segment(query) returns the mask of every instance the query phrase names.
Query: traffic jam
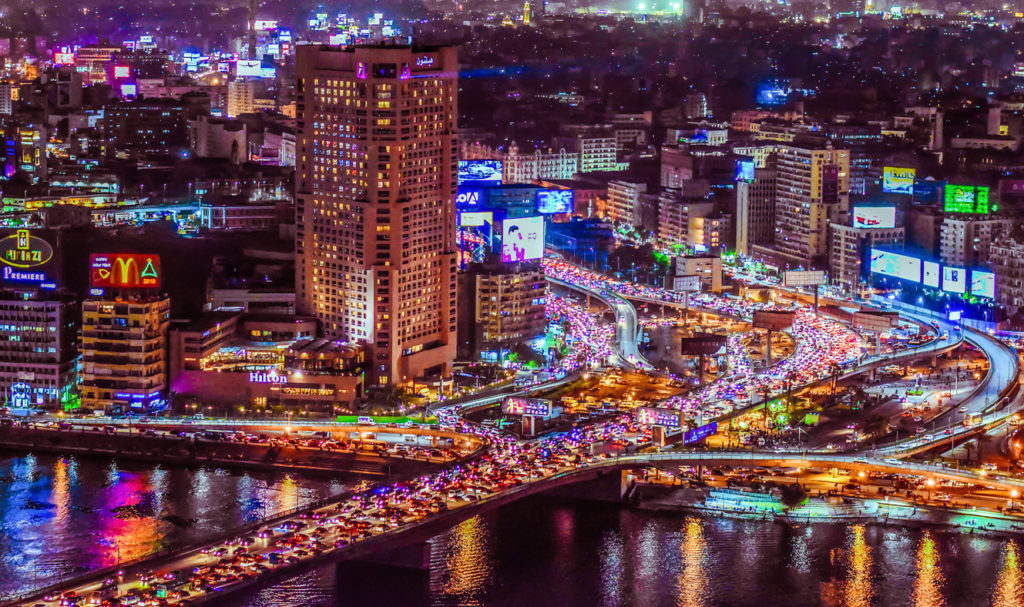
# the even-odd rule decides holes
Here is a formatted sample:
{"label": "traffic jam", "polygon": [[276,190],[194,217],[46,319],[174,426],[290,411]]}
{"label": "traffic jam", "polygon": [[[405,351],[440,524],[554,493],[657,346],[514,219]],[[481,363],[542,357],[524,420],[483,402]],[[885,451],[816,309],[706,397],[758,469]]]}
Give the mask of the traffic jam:
{"label": "traffic jam", "polygon": [[47,595],[35,605],[69,607],[84,605],[101,607],[187,605],[208,600],[212,594],[247,586],[263,573],[309,561],[318,556],[385,533],[401,530],[427,517],[488,499],[502,492],[612,457],[609,452],[591,454],[592,447],[603,442],[622,445],[645,441],[650,433],[626,417],[553,435],[525,444],[492,428],[470,424],[459,418],[453,406],[438,411],[439,422],[448,430],[477,434],[491,443],[489,451],[474,460],[410,480],[359,489],[336,504],[310,510],[259,529],[234,536],[219,545],[209,545],[176,558],[164,568],[128,574],[122,572],[81,588]]}

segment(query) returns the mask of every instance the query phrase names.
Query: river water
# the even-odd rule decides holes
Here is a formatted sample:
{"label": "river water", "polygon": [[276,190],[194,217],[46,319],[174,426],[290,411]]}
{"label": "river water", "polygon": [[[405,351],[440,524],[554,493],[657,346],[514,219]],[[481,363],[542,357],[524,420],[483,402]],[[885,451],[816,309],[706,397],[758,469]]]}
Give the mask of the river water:
{"label": "river water", "polygon": [[419,577],[391,569],[324,566],[296,578],[233,600],[230,605],[263,607],[356,605],[542,607],[610,607],[815,606],[855,607],[882,606],[1019,607],[1024,604],[1024,541],[875,526],[829,524],[797,525],[652,513],[606,505],[537,497],[467,521],[431,542],[431,569]]}
{"label": "river water", "polygon": [[167,548],[173,548],[203,540],[240,525],[344,490],[342,485],[328,481],[305,480],[285,474],[261,472],[250,473],[203,467],[191,470],[179,467],[167,468],[152,463],[68,457],[0,454],[0,600],[93,569],[101,568]]}
{"label": "river water", "polygon": [[[323,565],[299,576],[222,601],[221,607],[324,607],[340,605],[383,606],[610,607],[635,605],[657,607],[881,606],[1018,607],[1024,604],[1024,538],[1012,540],[891,527],[831,524],[797,525],[653,513],[604,504],[536,496],[469,520],[429,542],[430,569],[421,573],[374,565]],[[285,509],[342,488],[329,483],[297,481],[286,475],[257,475],[208,469],[186,470],[99,460],[25,456],[0,458],[0,592],[9,595],[88,568],[111,564],[116,557],[115,539],[125,557],[204,538],[272,510]]]}

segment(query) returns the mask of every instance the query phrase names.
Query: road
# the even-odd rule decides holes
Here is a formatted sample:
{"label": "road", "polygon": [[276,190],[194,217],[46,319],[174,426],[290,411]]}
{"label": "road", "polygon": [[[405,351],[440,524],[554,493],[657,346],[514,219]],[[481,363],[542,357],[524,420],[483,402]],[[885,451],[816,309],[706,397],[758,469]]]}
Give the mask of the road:
{"label": "road", "polygon": [[[117,586],[120,593],[157,583],[146,570],[159,567],[162,573],[178,572],[165,585],[187,579],[196,590],[192,600],[220,596],[278,572],[293,572],[320,558],[347,558],[384,545],[400,545],[404,538],[437,526],[452,524],[489,508],[564,484],[575,483],[601,474],[633,468],[693,466],[840,467],[856,472],[914,474],[932,479],[991,485],[1008,497],[1024,490],[1024,482],[1016,479],[894,459],[883,449],[874,457],[805,452],[679,451],[613,456],[609,453],[591,454],[593,445],[650,432],[624,417],[523,444],[498,431],[469,424],[458,417],[457,409],[491,405],[504,395],[495,393],[436,410],[443,426],[457,433],[474,433],[491,444],[487,455],[414,479],[381,485],[339,498],[336,502],[284,517],[262,528],[241,531],[226,544],[193,548],[152,561],[125,566],[125,579]],[[790,360],[796,369],[820,375],[820,364],[850,360],[852,344],[839,324],[810,314],[804,334],[796,334],[798,351]],[[597,286],[583,285],[616,309],[615,346],[623,360],[643,364],[637,348],[636,312],[631,305]],[[975,336],[980,347],[993,353],[990,385],[975,394],[975,405],[1001,392],[1008,378],[1004,360],[984,338]],[[60,586],[86,596],[95,591],[113,571],[96,573]],[[724,313],[747,316],[754,303],[710,297],[708,303],[720,302]],[[21,600],[54,607],[58,601],[44,592]],[[905,450],[897,448],[890,453],[902,455]],[[232,554],[215,554],[223,548]]]}

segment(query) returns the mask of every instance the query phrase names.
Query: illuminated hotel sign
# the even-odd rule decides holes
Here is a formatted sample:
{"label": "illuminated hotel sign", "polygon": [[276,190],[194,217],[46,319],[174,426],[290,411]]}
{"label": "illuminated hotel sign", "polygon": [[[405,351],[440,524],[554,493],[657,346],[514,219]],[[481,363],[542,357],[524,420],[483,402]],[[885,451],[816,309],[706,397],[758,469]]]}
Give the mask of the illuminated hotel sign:
{"label": "illuminated hotel sign", "polygon": [[90,264],[91,287],[98,288],[158,288],[160,284],[160,262],[159,255],[143,254],[113,253],[115,254],[92,254]]}
{"label": "illuminated hotel sign", "polygon": [[56,266],[54,247],[47,241],[52,239],[52,233],[46,232],[48,239],[36,235],[44,232],[22,229],[0,232],[4,237],[0,238],[0,282],[5,284],[18,283],[31,283],[40,284],[53,281],[53,274]]}
{"label": "illuminated hotel sign", "polygon": [[427,56],[420,56],[416,58],[416,67],[431,67],[435,64],[435,60],[433,56],[425,55]]}
{"label": "illuminated hotel sign", "polygon": [[276,373],[256,372],[249,372],[249,383],[268,384],[282,384],[287,383],[287,377],[283,375],[277,375]]}

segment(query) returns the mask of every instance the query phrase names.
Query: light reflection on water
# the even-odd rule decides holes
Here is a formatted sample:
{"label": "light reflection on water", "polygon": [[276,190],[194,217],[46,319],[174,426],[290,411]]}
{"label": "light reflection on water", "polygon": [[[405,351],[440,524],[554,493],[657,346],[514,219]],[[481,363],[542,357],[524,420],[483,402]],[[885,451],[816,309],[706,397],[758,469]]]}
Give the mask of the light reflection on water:
{"label": "light reflection on water", "polygon": [[940,556],[934,539],[930,531],[925,531],[920,539],[916,557],[917,567],[917,576],[914,582],[913,593],[913,607],[940,607],[946,604],[943,594],[943,575],[939,565]]}
{"label": "light reflection on water", "polygon": [[371,565],[363,577],[338,583],[330,566],[318,567],[315,583],[309,583],[305,593],[295,579],[288,582],[288,600],[280,600],[282,585],[233,600],[232,605],[270,607],[325,607],[343,604],[348,596],[372,597],[378,605],[453,607],[484,605],[488,607],[710,607],[875,606],[1022,607],[1024,577],[1019,561],[1021,544],[1006,539],[866,525],[819,524],[794,526],[770,522],[711,519],[630,510],[614,506],[536,498],[477,517],[432,540],[431,570],[418,593],[397,599],[388,586],[397,570]]}
{"label": "light reflection on water", "polygon": [[993,592],[992,607],[1019,607],[1024,604],[1024,573],[1021,568],[1020,555],[1018,543],[1014,541],[1008,541],[1004,546],[1002,552],[1002,565],[995,588]]}
{"label": "light reflection on water", "polygon": [[447,541],[434,543],[431,547],[431,570],[439,574],[430,576],[430,587],[440,594],[457,598],[458,604],[465,607],[476,607],[483,604],[481,596],[493,574],[490,542],[490,530],[482,521],[480,517],[475,517],[462,522],[447,534]]}
{"label": "light reflection on water", "polygon": [[0,456],[0,600],[86,571],[110,565],[165,548],[196,542],[256,518],[343,490],[340,484],[318,481],[301,481],[275,473],[240,473],[204,468],[192,470],[132,462],[27,454],[23,456]]}
{"label": "light reflection on water", "polygon": [[692,518],[686,520],[684,526],[684,536],[680,548],[682,556],[681,571],[678,576],[679,599],[677,604],[681,607],[703,607],[709,604],[708,573],[706,569],[707,557],[707,546],[705,541],[702,520]]}

